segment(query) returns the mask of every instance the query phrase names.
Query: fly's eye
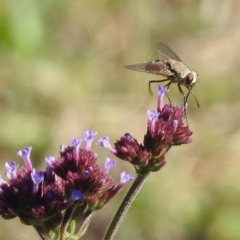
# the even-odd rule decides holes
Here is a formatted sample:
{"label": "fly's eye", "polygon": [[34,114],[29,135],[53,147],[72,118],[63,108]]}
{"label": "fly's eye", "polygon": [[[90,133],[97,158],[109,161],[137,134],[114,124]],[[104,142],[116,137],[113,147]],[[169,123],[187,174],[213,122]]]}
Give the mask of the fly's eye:
{"label": "fly's eye", "polygon": [[192,82],[194,85],[193,79],[194,81],[194,74],[193,73],[189,73],[187,77],[186,78],[186,85],[192,85]]}

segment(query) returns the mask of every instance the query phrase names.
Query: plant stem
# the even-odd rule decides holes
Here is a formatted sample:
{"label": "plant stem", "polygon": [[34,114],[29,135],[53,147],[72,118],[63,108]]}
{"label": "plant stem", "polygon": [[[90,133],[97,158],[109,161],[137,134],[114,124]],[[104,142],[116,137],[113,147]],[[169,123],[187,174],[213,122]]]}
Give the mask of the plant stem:
{"label": "plant stem", "polygon": [[148,175],[149,174],[144,174],[146,175],[137,175],[137,177],[126,195],[119,208],[116,213],[105,234],[103,238],[103,240],[112,240],[116,234],[117,231],[120,226],[120,225],[123,220],[123,219],[131,205],[137,195],[144,183]]}
{"label": "plant stem", "polygon": [[41,226],[34,226],[34,227],[42,240],[47,240],[48,239],[46,235],[45,235],[43,230]]}

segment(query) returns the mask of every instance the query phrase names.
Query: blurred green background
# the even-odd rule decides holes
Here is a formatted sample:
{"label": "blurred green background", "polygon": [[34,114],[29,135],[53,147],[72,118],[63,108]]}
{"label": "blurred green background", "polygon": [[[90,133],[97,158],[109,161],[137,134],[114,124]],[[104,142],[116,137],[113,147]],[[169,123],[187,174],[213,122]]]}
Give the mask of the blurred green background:
{"label": "blurred green background", "polygon": [[[115,239],[162,240],[240,240],[240,104],[239,100],[240,80],[240,0],[200,0],[196,1],[186,0],[113,1],[107,0],[96,1],[88,0],[70,1],[0,0],[0,155],[1,162],[0,173],[4,176],[4,162],[14,160],[23,165],[16,152],[26,146],[33,146],[32,157],[36,168],[44,169],[44,156],[57,156],[60,144],[69,144],[72,136],[81,137],[84,130],[91,129],[98,132],[100,137],[108,135],[113,142],[128,131],[141,142],[146,129],[147,118],[146,111],[156,107],[156,95],[148,102],[147,80],[158,79],[158,76],[130,71],[123,68],[124,65],[138,63],[155,54],[154,45],[159,41],[166,43],[193,69],[199,73],[199,84],[193,88],[201,106],[198,110],[194,99],[190,97],[188,106],[188,122],[193,133],[193,142],[187,146],[175,147],[167,155],[167,164],[162,170],[151,175],[127,215]],[[83,240],[100,239],[130,185],[129,183],[120,194],[95,215]],[[39,239],[33,228],[22,225],[18,219],[7,221],[0,219],[0,239],[17,240],[26,240]],[[118,181],[120,171],[124,170],[134,174],[133,168],[127,163],[119,161],[118,167],[112,171],[112,176]],[[174,104],[179,104],[183,101],[176,86],[171,86],[170,96]],[[100,166],[108,152],[94,145],[93,150],[98,152]]]}

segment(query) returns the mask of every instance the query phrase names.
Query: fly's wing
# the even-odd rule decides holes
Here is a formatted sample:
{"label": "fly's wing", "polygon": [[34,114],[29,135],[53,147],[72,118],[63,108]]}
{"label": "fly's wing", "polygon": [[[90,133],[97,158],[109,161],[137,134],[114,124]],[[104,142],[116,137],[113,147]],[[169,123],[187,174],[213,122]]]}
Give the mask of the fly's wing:
{"label": "fly's wing", "polygon": [[174,50],[172,50],[166,45],[164,43],[158,42],[156,45],[158,55],[159,59],[160,60],[172,58],[170,59],[174,59],[178,61],[182,61],[176,54],[176,53],[172,51]]}
{"label": "fly's wing", "polygon": [[174,72],[171,71],[166,63],[167,59],[174,59],[174,60],[182,62],[180,58],[166,45],[160,42],[158,42],[157,45],[158,59],[153,61],[150,61],[145,63],[141,63],[130,65],[126,65],[125,68],[135,71],[144,72],[162,75],[162,76],[169,77],[174,75]]}
{"label": "fly's wing", "polygon": [[140,72],[147,72],[146,70],[146,66],[150,63],[139,63],[137,64],[127,65],[123,66],[127,69]]}
{"label": "fly's wing", "polygon": [[154,61],[146,63],[142,63],[130,65],[126,65],[125,68],[135,71],[144,72],[161,75],[167,77],[169,77],[175,74],[169,69],[168,65],[163,63],[163,62],[156,60],[158,61]]}

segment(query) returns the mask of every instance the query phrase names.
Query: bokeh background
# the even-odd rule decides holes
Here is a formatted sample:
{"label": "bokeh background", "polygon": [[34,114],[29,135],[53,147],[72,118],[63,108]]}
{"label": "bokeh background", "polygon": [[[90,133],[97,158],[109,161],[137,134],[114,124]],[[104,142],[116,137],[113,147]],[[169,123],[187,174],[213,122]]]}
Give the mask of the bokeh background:
{"label": "bokeh background", "polygon": [[[33,146],[32,159],[37,169],[44,169],[44,156],[57,156],[60,144],[69,144],[72,136],[81,137],[84,130],[91,129],[98,132],[99,137],[107,135],[113,142],[127,132],[142,141],[147,121],[146,110],[156,108],[156,93],[149,102],[147,88],[148,80],[158,79],[158,76],[130,71],[123,68],[124,65],[142,62],[156,53],[154,49],[155,43],[159,41],[166,43],[193,69],[199,73],[199,84],[193,89],[202,107],[197,108],[194,98],[190,97],[188,107],[188,122],[193,133],[193,142],[187,146],[175,147],[167,155],[167,164],[162,170],[151,175],[128,213],[115,239],[162,240],[240,240],[240,101],[240,2],[236,0],[157,0],[142,1],[80,0],[62,1],[0,0],[0,156],[1,162],[0,173],[4,176],[4,162],[14,160],[23,165],[22,161],[15,153],[26,146]],[[129,183],[122,192],[101,210],[94,215],[88,231],[82,240],[100,239],[130,185]],[[0,219],[0,239],[21,240],[39,239],[33,228],[22,225],[18,219],[7,221]],[[133,168],[128,164],[119,160],[118,165],[112,172],[112,176],[118,181],[120,171],[124,170],[134,174]],[[175,86],[171,86],[170,96],[174,104],[182,104],[182,98]],[[108,152],[94,145],[93,149],[99,154],[99,164],[103,165],[103,160]]]}

